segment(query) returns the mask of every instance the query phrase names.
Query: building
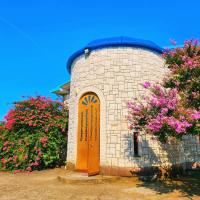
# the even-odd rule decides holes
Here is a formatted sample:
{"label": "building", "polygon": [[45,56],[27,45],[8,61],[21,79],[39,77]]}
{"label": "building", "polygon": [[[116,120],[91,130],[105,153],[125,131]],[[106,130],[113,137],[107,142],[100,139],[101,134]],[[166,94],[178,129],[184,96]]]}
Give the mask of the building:
{"label": "building", "polygon": [[150,136],[144,133],[131,132],[128,128],[128,124],[126,119],[127,113],[127,108],[126,103],[133,97],[141,98],[146,92],[141,84],[146,81],[155,82],[162,79],[167,70],[162,57],[162,49],[154,43],[150,41],[135,39],[127,37],[115,37],[113,38],[102,39],[93,41],[72,55],[68,60],[67,67],[68,71],[71,75],[71,82],[60,87],[54,92],[63,96],[69,107],[69,125],[68,136],[67,165],[73,167],[77,170],[86,172],[90,175],[101,173],[104,174],[129,176],[133,171],[144,170],[156,166],[171,164],[184,164],[199,161],[200,157],[200,148],[199,141],[194,137],[188,137],[179,143],[173,141],[169,144],[162,145],[158,141],[152,140]]}

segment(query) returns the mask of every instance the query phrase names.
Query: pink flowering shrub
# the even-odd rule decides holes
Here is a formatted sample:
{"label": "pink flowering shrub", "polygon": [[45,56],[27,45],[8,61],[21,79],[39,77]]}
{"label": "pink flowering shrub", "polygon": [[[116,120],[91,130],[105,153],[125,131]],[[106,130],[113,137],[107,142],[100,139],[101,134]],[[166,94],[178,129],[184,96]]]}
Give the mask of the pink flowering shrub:
{"label": "pink flowering shrub", "polygon": [[169,78],[165,78],[162,84],[152,84],[146,81],[143,85],[144,88],[150,91],[149,95],[145,96],[144,101],[135,100],[128,102],[128,107],[129,111],[128,120],[130,124],[130,129],[144,129],[147,133],[151,134],[157,138],[162,142],[166,142],[167,138],[170,136],[181,139],[183,135],[189,134],[194,135],[200,135],[200,62],[200,47],[197,40],[186,41],[183,48],[177,48],[170,51],[165,51],[163,55],[170,70]]}
{"label": "pink flowering shrub", "polygon": [[30,97],[29,99],[19,102],[15,103],[14,109],[11,109],[5,117],[5,124],[0,126],[0,170],[9,170],[17,172],[24,171],[40,170],[45,168],[54,167],[63,163],[64,155],[66,148],[66,137],[68,114],[67,110],[63,109],[62,103],[50,99],[45,97],[37,96],[39,97]]}
{"label": "pink flowering shrub", "polygon": [[164,87],[169,88],[177,88],[181,97],[184,102],[183,106],[186,107],[190,107],[195,108],[199,111],[200,103],[200,50],[200,46],[198,40],[186,40],[184,44],[183,48],[176,48],[170,51],[167,51],[163,53],[163,55],[170,70],[170,75],[169,77],[164,79]]}

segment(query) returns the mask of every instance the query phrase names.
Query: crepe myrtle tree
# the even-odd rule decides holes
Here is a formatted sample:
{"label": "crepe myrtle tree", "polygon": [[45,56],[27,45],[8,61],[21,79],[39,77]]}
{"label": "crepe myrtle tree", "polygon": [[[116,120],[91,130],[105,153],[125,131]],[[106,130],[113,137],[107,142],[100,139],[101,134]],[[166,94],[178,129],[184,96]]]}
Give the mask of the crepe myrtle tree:
{"label": "crepe myrtle tree", "polygon": [[144,96],[143,101],[136,99],[131,100],[127,104],[129,112],[128,119],[131,129],[139,128],[137,129],[144,130],[147,134],[151,134],[155,138],[164,143],[170,138],[181,139],[183,135],[200,135],[200,46],[198,40],[191,40],[186,40],[183,47],[179,48],[167,49],[163,52],[163,58],[165,59],[166,65],[169,69],[169,73],[161,83],[153,83],[147,82],[143,83],[143,87],[149,91],[148,95]]}
{"label": "crepe myrtle tree", "polygon": [[58,166],[63,164],[64,160],[63,154],[65,153],[66,147],[66,139],[68,119],[68,111],[64,108],[62,103],[43,96],[39,96],[35,97],[29,97],[22,101],[17,102],[14,104],[14,108],[9,111],[5,117],[4,123],[0,125],[0,170],[8,170],[17,172],[24,171],[40,170],[43,169]]}

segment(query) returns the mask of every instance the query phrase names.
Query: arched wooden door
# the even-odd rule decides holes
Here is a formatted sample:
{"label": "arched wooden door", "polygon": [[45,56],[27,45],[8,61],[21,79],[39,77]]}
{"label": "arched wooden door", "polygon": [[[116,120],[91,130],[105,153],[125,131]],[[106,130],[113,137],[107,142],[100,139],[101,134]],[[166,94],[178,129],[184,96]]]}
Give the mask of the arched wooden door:
{"label": "arched wooden door", "polygon": [[90,175],[94,175],[99,173],[100,167],[100,103],[99,99],[96,94],[91,92],[92,93],[87,93],[81,97],[79,101],[78,112],[78,128],[77,149],[77,155],[76,170],[86,172]]}

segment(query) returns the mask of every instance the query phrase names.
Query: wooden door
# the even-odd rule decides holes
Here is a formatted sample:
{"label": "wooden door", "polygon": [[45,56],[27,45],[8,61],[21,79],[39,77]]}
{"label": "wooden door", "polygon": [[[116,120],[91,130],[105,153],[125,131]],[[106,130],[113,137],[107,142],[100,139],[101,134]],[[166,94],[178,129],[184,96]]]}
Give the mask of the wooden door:
{"label": "wooden door", "polygon": [[94,175],[99,173],[100,164],[100,102],[96,94],[92,93],[88,93],[86,94],[80,98],[79,104],[78,123],[78,131],[77,152],[77,158],[76,169],[80,171],[87,172],[89,176],[90,175]]}

